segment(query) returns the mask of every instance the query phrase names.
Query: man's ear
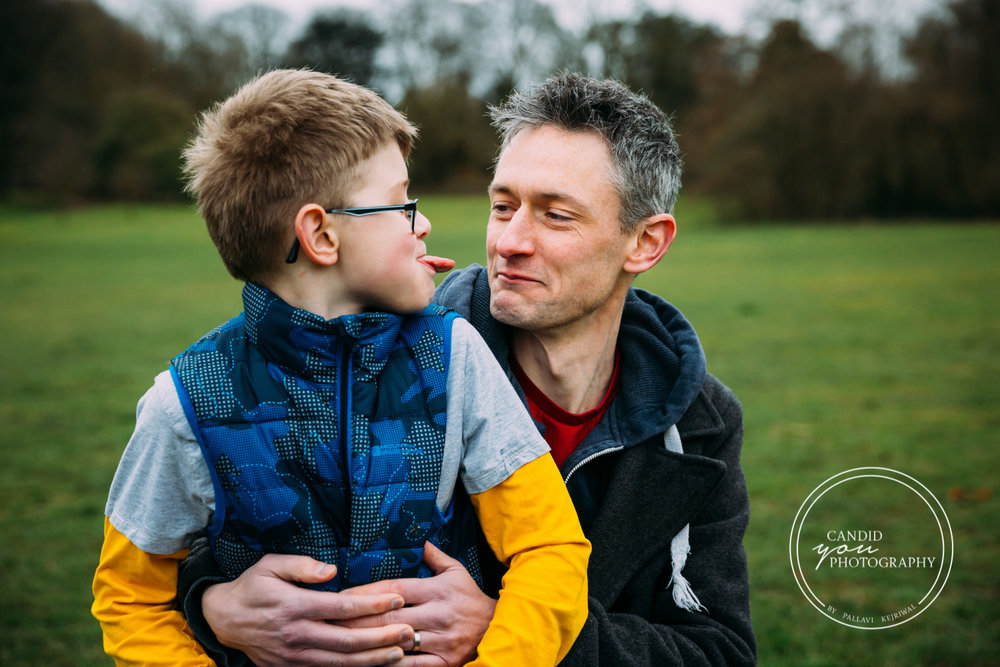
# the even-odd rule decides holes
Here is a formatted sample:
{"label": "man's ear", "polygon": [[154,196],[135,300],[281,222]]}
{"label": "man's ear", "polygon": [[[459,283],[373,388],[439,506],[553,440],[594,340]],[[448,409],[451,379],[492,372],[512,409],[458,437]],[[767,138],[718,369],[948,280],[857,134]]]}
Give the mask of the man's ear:
{"label": "man's ear", "polygon": [[658,263],[670,246],[676,234],[676,222],[671,214],[659,214],[643,220],[635,234],[630,250],[626,258],[623,268],[627,273],[640,274],[650,269]]}
{"label": "man's ear", "polygon": [[295,226],[295,232],[300,244],[300,252],[304,253],[311,261],[317,264],[327,266],[335,264],[338,260],[339,242],[336,231],[330,223],[323,208],[317,204],[311,203],[301,207],[296,215]]}

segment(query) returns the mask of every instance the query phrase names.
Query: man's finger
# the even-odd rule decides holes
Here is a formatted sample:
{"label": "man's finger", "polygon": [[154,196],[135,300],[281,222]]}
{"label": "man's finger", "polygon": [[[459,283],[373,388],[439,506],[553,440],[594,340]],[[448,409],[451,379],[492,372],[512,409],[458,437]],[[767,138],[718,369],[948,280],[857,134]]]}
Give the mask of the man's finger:
{"label": "man's finger", "polygon": [[438,628],[441,624],[441,608],[435,603],[448,593],[448,584],[431,578],[418,580],[407,580],[406,606],[384,613],[365,616],[361,615],[339,621],[340,625],[351,628],[366,628],[396,624],[404,624],[416,628]]}
{"label": "man's finger", "polygon": [[414,631],[410,626],[398,624],[376,627],[351,629],[332,624],[314,624],[307,632],[295,638],[295,645],[328,651],[351,654],[362,653],[381,648],[390,648],[396,646],[406,649],[413,645]]}
{"label": "man's finger", "polygon": [[[401,595],[387,591],[347,596],[337,593],[332,593],[302,589],[296,600],[296,605],[303,617],[327,620],[341,620],[364,616],[383,614],[403,606],[405,600]],[[270,576],[283,581],[291,581],[303,583],[320,583],[330,580],[337,572],[336,566],[319,561],[306,556],[267,554],[252,567],[262,576]]]}
{"label": "man's finger", "polygon": [[294,581],[304,583],[321,583],[332,579],[337,571],[336,566],[313,559],[307,556],[276,554],[267,554],[249,569],[257,570],[261,575],[269,575],[287,581]]}
{"label": "man's finger", "polygon": [[367,584],[346,590],[342,593],[348,597],[360,596],[385,595],[391,595],[400,596],[408,607],[433,601],[441,596],[443,587],[448,586],[433,577],[419,579],[408,579],[388,580]]}
{"label": "man's finger", "polygon": [[437,655],[429,654],[417,654],[407,655],[400,661],[394,664],[400,667],[447,667],[447,661]]}
{"label": "man's finger", "polygon": [[297,596],[295,603],[298,617],[321,620],[338,621],[383,614],[402,608],[405,600],[398,594],[362,595],[303,590]]}
{"label": "man's finger", "polygon": [[352,654],[340,654],[332,655],[328,652],[318,649],[308,649],[295,655],[295,665],[318,666],[336,665],[340,667],[376,667],[380,665],[399,665],[401,660],[405,657],[402,649],[398,647],[376,649]]}
{"label": "man's finger", "polygon": [[[432,578],[409,578],[378,581],[348,589],[344,593],[351,595],[373,595],[394,594],[402,596],[406,601],[407,605],[419,604],[431,600],[438,589],[438,583]],[[465,569],[461,562],[449,556],[430,542],[424,542],[424,560],[436,575],[454,568]]]}

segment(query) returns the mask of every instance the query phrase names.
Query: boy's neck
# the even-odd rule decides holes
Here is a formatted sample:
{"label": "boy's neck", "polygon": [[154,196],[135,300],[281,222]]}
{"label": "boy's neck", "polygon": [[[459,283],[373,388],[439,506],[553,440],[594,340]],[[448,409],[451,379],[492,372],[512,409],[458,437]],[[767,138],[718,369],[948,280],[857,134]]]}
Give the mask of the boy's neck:
{"label": "boy's neck", "polygon": [[328,320],[347,315],[357,314],[364,311],[360,304],[350,303],[340,295],[337,290],[332,288],[330,277],[324,277],[312,272],[303,271],[293,277],[283,275],[258,281],[264,287],[274,293],[289,305],[309,312]]}

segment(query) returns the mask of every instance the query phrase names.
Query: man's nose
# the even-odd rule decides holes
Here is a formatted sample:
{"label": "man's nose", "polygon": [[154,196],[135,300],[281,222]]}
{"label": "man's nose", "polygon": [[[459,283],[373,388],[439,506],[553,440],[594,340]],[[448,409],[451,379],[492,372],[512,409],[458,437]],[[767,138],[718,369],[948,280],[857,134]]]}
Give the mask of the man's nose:
{"label": "man's nose", "polygon": [[526,206],[521,206],[505,224],[498,237],[496,243],[497,252],[505,258],[517,255],[529,255],[534,252],[533,227],[530,213]]}

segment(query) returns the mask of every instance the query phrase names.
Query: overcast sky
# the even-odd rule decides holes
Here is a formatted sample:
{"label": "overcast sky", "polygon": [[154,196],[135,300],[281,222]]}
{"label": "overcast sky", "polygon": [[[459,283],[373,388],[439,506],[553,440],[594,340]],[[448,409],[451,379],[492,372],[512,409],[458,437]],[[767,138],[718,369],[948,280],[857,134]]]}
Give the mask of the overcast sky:
{"label": "overcast sky", "polygon": [[[664,12],[675,10],[701,22],[714,22],[729,32],[735,32],[741,28],[749,6],[757,0],[638,0],[647,6]],[[296,22],[305,20],[317,9],[339,6],[365,7],[373,4],[372,0],[188,0],[204,18],[254,2],[278,7],[290,15]],[[601,15],[613,15],[617,13],[626,13],[637,4],[632,0],[544,0],[549,4],[555,6],[561,18],[567,25],[582,19],[590,8],[599,8]],[[100,0],[102,4],[115,11],[120,11],[126,17],[140,11],[145,0]]]}
{"label": "overcast sky", "polygon": [[[930,7],[940,6],[944,0],[849,0],[847,2],[830,0],[704,0],[543,0],[555,7],[558,16],[567,27],[574,28],[594,12],[602,16],[626,15],[638,6],[648,7],[662,13],[673,12],[682,14],[700,23],[713,23],[732,35],[747,30],[753,33],[763,29],[762,10],[808,5],[814,7],[839,4],[851,6],[855,12],[868,17],[874,15],[905,28]],[[254,2],[275,6],[288,13],[296,24],[304,23],[317,9],[341,6],[371,7],[374,0],[178,0],[193,5],[203,19]],[[100,0],[105,6],[127,18],[138,16],[147,0]],[[817,17],[807,14],[797,18],[816,27]]]}

